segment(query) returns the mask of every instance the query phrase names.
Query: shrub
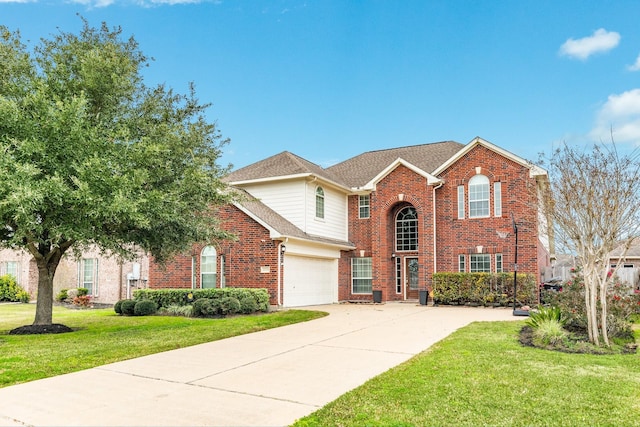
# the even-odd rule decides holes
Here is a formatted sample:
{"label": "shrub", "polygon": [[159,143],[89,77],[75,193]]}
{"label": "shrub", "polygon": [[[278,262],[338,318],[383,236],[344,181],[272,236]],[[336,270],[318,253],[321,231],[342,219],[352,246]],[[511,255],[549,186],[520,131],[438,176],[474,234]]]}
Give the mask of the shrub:
{"label": "shrub", "polygon": [[[610,338],[621,337],[627,337],[631,331],[631,322],[634,316],[640,312],[640,294],[634,293],[630,286],[621,284],[617,280],[608,288],[607,297],[607,313],[608,333]],[[561,292],[550,292],[545,295],[545,300],[549,302],[551,306],[558,307],[566,321],[566,327],[571,330],[577,330],[586,331],[587,324],[586,308],[584,298],[584,279],[579,268],[570,280],[566,281]]]}
{"label": "shrub", "polygon": [[132,300],[123,300],[121,304],[121,311],[123,315],[127,315],[130,316],[134,315],[134,313],[136,301]]}
{"label": "shrub", "polygon": [[68,299],[68,291],[67,289],[63,289],[59,291],[55,298],[57,302],[63,302]]}
{"label": "shrub", "polygon": [[91,297],[87,295],[81,295],[83,296],[79,296],[75,297],[72,301],[72,304],[77,306],[84,307],[89,307],[91,304]]}
{"label": "shrub", "polygon": [[563,327],[560,321],[548,318],[546,318],[539,321],[534,329],[534,337],[538,339],[543,345],[555,345],[560,343],[568,336],[568,332]]}
{"label": "shrub", "polygon": [[154,301],[148,300],[140,300],[135,303],[134,310],[134,316],[144,316],[148,315],[155,314],[158,309],[157,305]]}
{"label": "shrub", "polygon": [[78,288],[77,291],[77,296],[87,296],[89,291],[87,288]]}
{"label": "shrub", "polygon": [[220,301],[208,298],[202,298],[195,301],[193,305],[193,316],[198,317],[211,317],[220,314]]}
{"label": "shrub", "polygon": [[30,299],[29,294],[19,285],[17,283],[15,279],[12,275],[5,275],[0,277],[0,301],[19,302],[28,303]]}
{"label": "shrub", "polygon": [[253,296],[245,296],[239,300],[240,308],[240,312],[246,314],[250,314],[258,311],[258,304],[256,300]]}
{"label": "shrub", "polygon": [[[134,299],[139,300],[146,299],[155,301],[160,308],[173,305],[184,306],[203,298],[217,300],[227,297],[233,297],[240,300],[246,297],[253,297],[257,304],[257,310],[265,312],[269,311],[269,294],[267,290],[262,288],[240,288],[226,287],[228,288],[202,289],[142,289],[134,291]],[[194,301],[189,301],[186,296],[191,294]]]}
{"label": "shrub", "polygon": [[120,314],[122,314],[122,310],[121,306],[124,300],[118,300],[114,305],[114,309],[115,313]]}
{"label": "shrub", "polygon": [[565,320],[562,315],[560,308],[556,307],[541,307],[538,311],[534,311],[530,312],[530,316],[526,323],[535,329],[542,323],[552,321],[556,322],[562,326],[565,324]]}
{"label": "shrub", "polygon": [[[513,273],[505,273],[490,274],[486,273],[434,273],[432,277],[433,281],[433,294],[434,302],[442,304],[459,304],[474,303],[480,305],[488,303],[500,303],[505,306],[513,303]],[[526,305],[537,305],[537,286],[535,276],[528,274],[517,274],[517,293],[516,298],[519,303]]]}
{"label": "shrub", "polygon": [[233,314],[239,313],[241,308],[240,303],[238,299],[234,297],[225,297],[220,299],[220,303],[219,310],[220,314],[224,315]]}
{"label": "shrub", "polygon": [[167,307],[160,308],[158,312],[163,315],[191,317],[193,314],[193,305],[180,305],[174,304]]}

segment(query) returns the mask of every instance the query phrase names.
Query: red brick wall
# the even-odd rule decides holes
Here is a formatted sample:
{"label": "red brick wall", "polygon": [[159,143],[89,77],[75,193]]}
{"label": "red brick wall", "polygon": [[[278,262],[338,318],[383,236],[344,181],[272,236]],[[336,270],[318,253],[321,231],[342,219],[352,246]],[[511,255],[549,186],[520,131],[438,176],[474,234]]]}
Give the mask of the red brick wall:
{"label": "red brick wall", "polygon": [[[535,184],[534,179],[529,177],[530,170],[482,146],[477,146],[440,175],[446,183],[437,192],[437,245],[438,249],[437,266],[438,271],[458,271],[458,255],[464,253],[476,253],[476,246],[483,245],[483,253],[503,253],[503,270],[513,272],[515,242],[512,227],[512,213],[518,227],[518,263],[520,272],[538,274],[539,268],[537,261],[538,241],[538,227],[535,194],[530,187]],[[468,182],[476,173],[476,167],[481,167],[481,173],[490,179],[490,218],[457,219],[457,185],[465,185],[465,210],[468,217]],[[502,182],[502,216],[497,218],[493,216],[493,184],[496,180]],[[498,230],[510,231],[507,239],[502,239],[497,235]],[[492,255],[492,270],[495,268]],[[467,256],[467,271],[469,261]]]}
{"label": "red brick wall", "polygon": [[[268,230],[263,227],[237,208],[230,205],[220,209],[218,215],[220,219],[222,228],[232,233],[238,238],[234,241],[226,241],[215,244],[217,252],[217,287],[220,287],[221,272],[221,256],[225,257],[225,272],[226,286],[231,287],[266,288],[270,292],[270,304],[277,304],[278,262],[278,241],[271,240]],[[168,262],[165,269],[152,262],[150,268],[149,288],[191,288],[192,262],[192,256],[196,256],[196,288],[200,288],[200,252],[205,245],[194,245],[190,253],[175,257],[172,261]]]}
{"label": "red brick wall", "polygon": [[[384,300],[404,300],[404,291],[396,294],[395,261],[391,254],[401,257],[417,256],[420,267],[420,289],[429,285],[433,262],[432,207],[432,187],[427,185],[426,179],[401,164],[376,185],[376,191],[371,193],[371,216],[368,220],[358,219],[358,196],[349,197],[349,238],[358,248],[353,252],[345,252],[341,261],[340,289],[339,296],[341,300],[362,300],[371,301],[372,295],[355,295],[351,293],[351,268],[350,259],[355,256],[360,256],[360,250],[365,250],[365,256],[372,257],[373,271],[372,286],[374,290],[382,290]],[[418,216],[418,251],[400,252],[395,250],[395,220],[397,212],[407,206],[415,206]],[[417,298],[417,290],[414,295],[406,295],[410,298]]]}

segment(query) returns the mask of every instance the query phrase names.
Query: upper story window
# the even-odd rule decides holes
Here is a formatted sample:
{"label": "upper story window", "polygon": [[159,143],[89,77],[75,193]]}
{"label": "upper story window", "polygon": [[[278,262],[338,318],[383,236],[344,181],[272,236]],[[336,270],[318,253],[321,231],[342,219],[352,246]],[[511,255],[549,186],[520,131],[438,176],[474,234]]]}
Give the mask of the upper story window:
{"label": "upper story window", "polygon": [[324,218],[325,210],[325,195],[324,191],[322,187],[317,187],[316,190],[316,205],[315,214],[316,218]]}
{"label": "upper story window", "polygon": [[214,246],[207,246],[203,248],[201,255],[201,262],[200,266],[201,280],[201,288],[216,288],[217,252]]}
{"label": "upper story window", "polygon": [[370,195],[360,195],[359,198],[359,218],[363,219],[365,218],[369,218],[370,216]]}
{"label": "upper story window", "polygon": [[396,251],[414,251],[418,249],[418,226],[417,213],[414,207],[408,206],[399,211],[396,217]]}
{"label": "upper story window", "polygon": [[489,179],[483,175],[476,175],[469,180],[469,218],[476,218],[487,217],[490,215],[489,208],[489,190],[490,186]]}

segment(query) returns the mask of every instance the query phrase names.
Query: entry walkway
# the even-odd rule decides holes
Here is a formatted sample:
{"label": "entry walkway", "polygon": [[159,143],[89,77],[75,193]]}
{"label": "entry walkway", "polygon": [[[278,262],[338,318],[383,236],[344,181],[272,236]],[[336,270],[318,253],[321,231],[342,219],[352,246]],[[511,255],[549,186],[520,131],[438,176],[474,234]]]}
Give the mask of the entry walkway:
{"label": "entry walkway", "polygon": [[330,312],[329,316],[316,320],[166,352],[0,389],[0,425],[23,426],[283,426],[311,413],[371,378],[409,359],[456,330],[474,321],[515,320],[510,309],[443,307],[428,307],[404,303],[389,303],[381,305],[342,304],[310,308]]}

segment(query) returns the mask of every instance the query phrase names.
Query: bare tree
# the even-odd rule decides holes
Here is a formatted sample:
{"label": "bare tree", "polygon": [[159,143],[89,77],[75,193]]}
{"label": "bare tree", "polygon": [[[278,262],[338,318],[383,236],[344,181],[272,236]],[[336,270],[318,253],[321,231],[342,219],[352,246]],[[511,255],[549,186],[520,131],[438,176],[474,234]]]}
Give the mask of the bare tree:
{"label": "bare tree", "polygon": [[609,268],[613,250],[617,248],[616,259],[624,260],[630,246],[640,235],[640,167],[637,150],[625,155],[618,153],[615,143],[594,145],[591,151],[565,144],[554,152],[552,158],[542,159],[549,172],[550,184],[542,188],[542,196],[547,219],[555,235],[556,242],[575,256],[583,269],[585,288],[585,299],[589,340],[597,346],[610,346],[607,330],[607,291],[621,263],[617,262],[613,273]]}

